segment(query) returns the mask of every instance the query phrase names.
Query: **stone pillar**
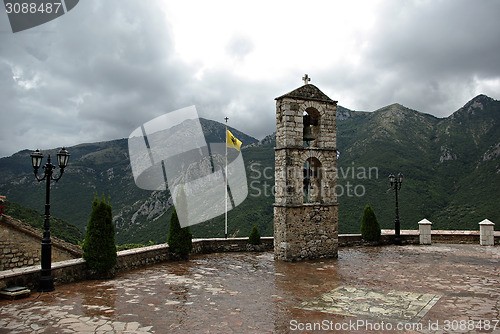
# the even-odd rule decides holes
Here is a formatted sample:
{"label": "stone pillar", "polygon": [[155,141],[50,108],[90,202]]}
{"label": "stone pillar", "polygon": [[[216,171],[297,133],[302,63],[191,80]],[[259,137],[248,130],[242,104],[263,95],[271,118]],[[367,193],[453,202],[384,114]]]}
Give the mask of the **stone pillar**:
{"label": "stone pillar", "polygon": [[431,230],[432,222],[426,219],[424,219],[418,222],[419,226],[419,243],[422,245],[427,245],[431,244]]}
{"label": "stone pillar", "polygon": [[479,223],[480,227],[480,245],[485,246],[494,246],[494,226],[495,224],[487,219],[485,219]]}

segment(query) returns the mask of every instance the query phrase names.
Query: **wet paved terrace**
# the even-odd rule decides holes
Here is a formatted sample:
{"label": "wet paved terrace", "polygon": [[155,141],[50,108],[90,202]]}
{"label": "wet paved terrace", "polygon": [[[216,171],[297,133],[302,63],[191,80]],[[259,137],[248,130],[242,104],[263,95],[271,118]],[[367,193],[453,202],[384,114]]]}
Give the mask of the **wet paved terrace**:
{"label": "wet paved terrace", "polygon": [[500,247],[482,247],[477,245],[434,244],[430,246],[393,246],[340,248],[338,259],[293,263],[274,262],[272,253],[224,253],[193,256],[190,261],[165,263],[124,273],[111,280],[87,281],[59,286],[51,293],[32,293],[30,297],[12,301],[0,300],[0,333],[176,333],[324,333],[329,332],[358,333],[500,333]]}

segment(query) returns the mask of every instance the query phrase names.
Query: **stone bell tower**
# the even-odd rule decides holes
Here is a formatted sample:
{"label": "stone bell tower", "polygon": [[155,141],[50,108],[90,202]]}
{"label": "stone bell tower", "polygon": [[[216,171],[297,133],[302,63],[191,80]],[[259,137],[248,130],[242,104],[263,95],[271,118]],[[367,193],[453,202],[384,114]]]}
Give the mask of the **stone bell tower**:
{"label": "stone bell tower", "polygon": [[310,81],[307,74],[303,77],[304,85],[276,99],[276,136],[275,161],[274,243],[274,255],[276,260],[295,261],[310,259],[337,257],[338,247],[338,207],[336,190],[337,178],[336,117],[337,102],[331,99],[315,86],[307,82]]}

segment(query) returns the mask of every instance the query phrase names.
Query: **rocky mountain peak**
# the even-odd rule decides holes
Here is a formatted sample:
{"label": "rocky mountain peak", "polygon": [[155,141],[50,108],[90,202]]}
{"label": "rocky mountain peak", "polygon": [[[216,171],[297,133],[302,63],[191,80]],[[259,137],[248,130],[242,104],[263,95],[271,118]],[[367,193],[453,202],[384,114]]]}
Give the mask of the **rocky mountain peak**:
{"label": "rocky mountain peak", "polygon": [[483,94],[480,94],[469,101],[465,105],[450,116],[451,118],[455,118],[464,115],[474,115],[477,113],[483,111],[486,106],[495,101],[494,99],[487,96]]}
{"label": "rocky mountain peak", "polygon": [[266,136],[266,137],[259,141],[255,143],[253,143],[247,146],[248,147],[257,147],[270,144],[275,144],[276,138],[276,132],[274,132],[271,134]]}
{"label": "rocky mountain peak", "polygon": [[[396,124],[400,124],[405,120],[411,115],[412,115],[411,110],[398,103],[394,103],[385,107],[383,107],[375,111],[373,115],[375,120],[376,119],[382,124],[386,126],[393,123]],[[388,126],[391,127],[393,126]]]}
{"label": "rocky mountain peak", "polygon": [[381,113],[389,115],[398,115],[400,116],[410,109],[398,103],[393,103],[393,104],[380,108],[375,111],[375,113]]}

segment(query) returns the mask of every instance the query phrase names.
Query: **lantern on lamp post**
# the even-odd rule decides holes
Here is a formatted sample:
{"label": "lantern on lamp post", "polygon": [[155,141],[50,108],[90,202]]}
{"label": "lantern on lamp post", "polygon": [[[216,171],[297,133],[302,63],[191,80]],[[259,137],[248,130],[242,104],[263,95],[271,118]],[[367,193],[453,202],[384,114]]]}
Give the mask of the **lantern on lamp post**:
{"label": "lantern on lamp post", "polygon": [[391,187],[395,192],[395,235],[394,242],[397,246],[402,244],[400,234],[400,222],[399,218],[398,199],[398,191],[399,189],[400,191],[403,180],[403,174],[399,172],[397,176],[393,175],[395,174],[390,174],[389,177]]}
{"label": "lantern on lamp post", "polygon": [[44,169],[44,173],[43,177],[38,177],[38,171],[41,166],[43,158],[43,154],[38,149],[30,154],[34,171],[35,179],[39,182],[46,180],[46,199],[43,236],[41,246],[41,273],[38,291],[41,292],[46,292],[53,291],[54,289],[53,277],[51,275],[51,247],[52,245],[50,235],[50,185],[51,181],[57,182],[62,176],[67,165],[70,155],[64,147],[57,153],[57,162],[60,169],[59,176],[55,177],[53,175],[53,171],[57,167],[52,164],[50,155],[48,155],[46,164],[42,168]]}

